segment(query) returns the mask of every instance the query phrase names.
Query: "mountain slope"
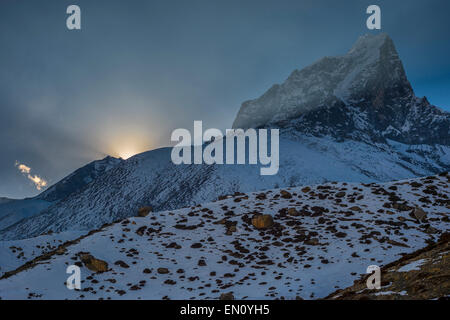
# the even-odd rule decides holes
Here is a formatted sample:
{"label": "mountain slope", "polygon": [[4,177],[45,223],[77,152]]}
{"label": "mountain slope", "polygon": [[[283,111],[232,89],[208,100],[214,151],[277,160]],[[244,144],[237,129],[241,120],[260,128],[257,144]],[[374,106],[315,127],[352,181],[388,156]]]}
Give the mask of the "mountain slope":
{"label": "mountain slope", "polygon": [[0,232],[0,239],[12,239],[32,237],[49,231],[88,230],[134,214],[139,207],[150,205],[157,210],[168,210],[215,200],[221,195],[334,181],[365,182],[382,182],[436,174],[450,169],[449,114],[431,105],[423,98],[415,97],[393,43],[386,34],[361,37],[352,49],[344,56],[324,59],[300,71],[295,71],[284,84],[274,87],[259,99],[244,103],[234,123],[233,127],[280,127],[280,169],[276,176],[260,176],[259,166],[243,165],[173,165],[170,156],[171,148],[166,148],[146,152],[124,161],[79,192],[44,211],[38,216],[21,221]]}
{"label": "mountain slope", "polygon": [[95,179],[116,166],[124,160],[108,156],[103,159],[94,161],[76,170],[68,176],[41,193],[36,198],[52,202],[64,199],[71,194],[82,189],[85,186],[95,180]]}
{"label": "mountain slope", "polygon": [[[40,257],[4,275],[0,281],[0,298],[5,299],[194,299],[216,299],[223,293],[232,292],[237,299],[321,298],[340,288],[345,288],[366,271],[367,266],[376,264],[381,266],[437,240],[449,227],[449,194],[450,175],[442,174],[437,176],[380,184],[360,184],[334,183],[237,195],[225,200],[173,211],[156,212],[142,218],[131,218],[105,227],[79,239],[60,246],[53,252]],[[81,267],[82,291],[69,291],[64,283],[68,276],[65,272],[67,266],[75,263]],[[253,218],[270,215],[274,223],[264,225],[267,229],[255,229]]]}
{"label": "mountain slope", "polygon": [[30,198],[18,200],[14,200],[8,199],[0,201],[0,231],[18,222],[23,219],[29,218],[37,215],[46,209],[64,199],[70,195],[82,189],[88,184],[118,164],[123,160],[114,158],[108,156],[101,160],[94,161],[79,169],[50,187],[34,198]]}
{"label": "mountain slope", "polygon": [[99,178],[82,191],[47,209],[39,215],[20,222],[4,230],[0,236],[4,240],[33,237],[49,231],[59,232],[70,230],[91,230],[100,226],[132,215],[142,206],[150,205],[156,210],[167,210],[212,201],[223,195],[268,189],[284,186],[306,185],[330,181],[377,182],[393,180],[396,176],[402,179],[445,171],[449,167],[441,166],[432,159],[441,153],[442,162],[448,161],[450,149],[424,150],[424,156],[414,153],[406,146],[396,144],[392,146],[383,145],[379,146],[353,141],[348,141],[337,144],[331,139],[288,135],[280,140],[280,169],[276,176],[260,176],[259,166],[251,165],[184,165],[176,166],[171,161],[169,148],[160,149],[141,154],[127,160]]}

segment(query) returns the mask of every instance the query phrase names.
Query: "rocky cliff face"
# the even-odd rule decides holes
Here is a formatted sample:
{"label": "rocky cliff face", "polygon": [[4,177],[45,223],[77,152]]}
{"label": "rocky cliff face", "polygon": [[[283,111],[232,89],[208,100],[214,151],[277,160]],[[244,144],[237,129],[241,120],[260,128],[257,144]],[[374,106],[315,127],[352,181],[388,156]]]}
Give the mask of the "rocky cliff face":
{"label": "rocky cliff face", "polygon": [[299,132],[316,136],[331,136],[339,140],[348,139],[382,142],[389,139],[406,144],[433,144],[450,145],[450,114],[430,104],[426,98],[419,98],[415,96],[393,42],[386,34],[362,36],[347,54],[339,57],[326,57],[306,68],[294,71],[283,84],[274,86],[258,99],[244,102],[233,124],[233,128],[267,127],[292,128]]}

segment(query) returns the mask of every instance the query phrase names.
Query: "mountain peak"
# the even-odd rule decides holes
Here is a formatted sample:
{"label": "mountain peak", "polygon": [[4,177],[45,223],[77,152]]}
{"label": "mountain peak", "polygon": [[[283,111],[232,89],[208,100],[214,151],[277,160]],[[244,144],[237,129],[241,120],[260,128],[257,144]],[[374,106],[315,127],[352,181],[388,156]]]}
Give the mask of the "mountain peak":
{"label": "mountain peak", "polygon": [[379,33],[377,34],[366,34],[362,36],[359,37],[353,46],[349,51],[348,53],[350,54],[358,51],[370,49],[369,50],[379,49],[380,48],[387,43],[393,43],[392,39],[391,39],[387,33]]}
{"label": "mountain peak", "polygon": [[281,128],[292,127],[297,131],[316,136],[333,136],[339,140],[348,139],[359,139],[381,141],[388,139],[408,144],[450,144],[449,133],[450,114],[430,105],[427,100],[417,98],[407,78],[403,65],[391,38],[385,33],[378,34],[361,36],[345,55],[334,57],[326,57],[301,70],[295,70],[283,84],[275,85],[259,98],[244,102],[233,124],[233,128],[242,128],[277,127]]}
{"label": "mountain peak", "polygon": [[301,70],[295,70],[283,84],[274,86],[258,99],[244,102],[233,125],[234,128],[244,128],[265,126],[270,123],[288,120],[322,107],[331,105],[339,101],[349,103],[363,99],[374,99],[382,91],[389,95],[398,95],[404,97],[413,98],[414,94],[405,73],[404,69],[393,42],[387,34],[381,33],[374,35],[365,35],[360,37],[349,51],[345,55],[334,57],[326,57]]}

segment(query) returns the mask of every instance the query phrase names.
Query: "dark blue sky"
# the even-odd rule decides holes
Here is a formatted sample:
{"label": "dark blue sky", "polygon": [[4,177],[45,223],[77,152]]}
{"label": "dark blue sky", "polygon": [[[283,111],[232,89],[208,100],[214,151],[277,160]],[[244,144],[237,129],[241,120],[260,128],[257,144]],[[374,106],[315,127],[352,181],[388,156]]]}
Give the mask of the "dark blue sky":
{"label": "dark blue sky", "polygon": [[[360,35],[371,32],[365,26],[365,10],[369,4],[378,4],[382,10],[382,30],[391,36],[404,63],[407,74],[418,96],[427,96],[431,103],[450,111],[450,42],[448,38],[450,1],[373,1],[351,0],[339,1],[191,0],[169,1],[57,0],[1,0],[0,5],[0,196],[19,197],[35,195],[37,191],[14,166],[15,160],[25,163],[37,174],[53,183],[83,164],[108,154],[125,155],[169,144],[171,130],[182,127],[191,128],[194,120],[203,120],[205,127],[229,128],[242,102],[259,96],[272,85],[284,81],[292,71],[306,66],[324,56],[344,54]],[[66,7],[71,4],[80,5],[82,12],[82,31],[66,30]]]}

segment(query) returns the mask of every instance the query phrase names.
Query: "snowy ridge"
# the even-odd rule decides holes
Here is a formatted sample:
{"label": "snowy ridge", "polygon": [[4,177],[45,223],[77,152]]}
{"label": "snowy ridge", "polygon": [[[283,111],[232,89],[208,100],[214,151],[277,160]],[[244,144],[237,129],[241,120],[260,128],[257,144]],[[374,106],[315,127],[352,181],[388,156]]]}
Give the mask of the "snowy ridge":
{"label": "snowy ridge", "polygon": [[[223,293],[232,293],[238,299],[272,299],[277,298],[294,299],[299,296],[305,299],[321,298],[340,288],[345,288],[367,271],[367,266],[376,264],[381,266],[399,258],[402,254],[412,252],[439,238],[449,227],[449,191],[450,175],[443,175],[381,184],[368,184],[330,183],[311,186],[236,195],[224,200],[172,211],[150,213],[147,217],[126,219],[93,232],[85,238],[59,247],[53,253],[6,274],[0,281],[0,299],[216,299]],[[74,263],[82,267],[82,291],[68,290],[64,284],[67,278],[66,267]],[[81,257],[89,255],[107,264],[102,272],[91,271]],[[252,219],[262,214],[273,216],[273,224],[258,230],[253,226]]]}

